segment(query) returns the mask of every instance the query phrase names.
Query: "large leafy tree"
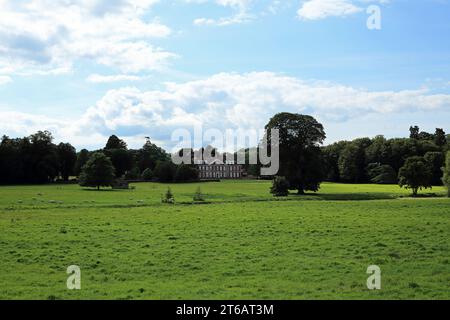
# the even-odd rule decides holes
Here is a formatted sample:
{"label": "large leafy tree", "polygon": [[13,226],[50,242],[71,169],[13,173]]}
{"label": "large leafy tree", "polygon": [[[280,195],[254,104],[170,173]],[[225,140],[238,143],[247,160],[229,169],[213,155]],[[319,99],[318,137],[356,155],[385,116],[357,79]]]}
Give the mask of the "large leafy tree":
{"label": "large leafy tree", "polygon": [[337,182],[341,181],[340,177],[339,166],[339,157],[342,152],[350,142],[344,141],[340,141],[324,147],[322,147],[322,151],[324,162],[324,167],[325,179],[328,181],[333,181]]}
{"label": "large leafy tree", "polygon": [[444,130],[441,128],[436,128],[435,134],[434,141],[436,145],[441,147],[445,145],[447,142],[446,134]]}
{"label": "large leafy tree", "polygon": [[90,187],[94,187],[99,190],[101,186],[102,187],[106,187],[111,186],[114,182],[115,174],[113,165],[110,159],[104,154],[100,152],[92,154],[87,163],[83,166],[79,181],[81,186]]}
{"label": "large leafy tree", "polygon": [[135,156],[139,168],[142,172],[148,168],[154,170],[159,160],[161,162],[170,161],[170,156],[161,148],[151,142],[150,138],[146,137],[146,142],[142,148],[138,150]]}
{"label": "large leafy tree", "polygon": [[77,160],[75,166],[74,172],[76,176],[79,176],[83,167],[87,162],[88,161],[90,156],[90,152],[88,150],[84,149],[82,149],[77,155]]}
{"label": "large leafy tree", "polygon": [[357,183],[366,182],[366,158],[365,151],[370,144],[371,144],[371,140],[368,138],[362,138],[354,141],[350,144],[345,147],[340,155],[338,163],[340,175],[341,180],[346,182]]}
{"label": "large leafy tree", "polygon": [[430,188],[432,187],[432,171],[430,166],[428,162],[422,157],[418,156],[414,156],[407,159],[404,165],[399,172],[399,182],[400,186],[413,191],[413,196],[417,196],[419,190]]}
{"label": "large leafy tree", "polygon": [[128,150],[122,149],[107,149],[103,151],[107,157],[109,157],[115,169],[116,176],[118,177],[122,177],[126,172],[131,170],[133,166],[133,159],[132,155]]}
{"label": "large leafy tree", "polygon": [[171,182],[174,180],[177,168],[176,167],[172,162],[168,161],[158,161],[154,170],[154,176],[161,182]]}
{"label": "large leafy tree", "polygon": [[193,167],[194,166],[188,165],[183,164],[178,166],[175,175],[175,181],[180,182],[186,182],[198,180],[198,176],[199,176],[198,170]]}
{"label": "large leafy tree", "polygon": [[323,125],[311,116],[288,113],[279,113],[272,118],[266,126],[267,134],[270,142],[271,129],[279,129],[279,134],[280,166],[279,175],[285,177],[289,182],[291,189],[298,190],[298,194],[304,194],[305,191],[318,191],[323,178],[322,162],[320,146],[326,137]]}
{"label": "large leafy tree", "polygon": [[120,149],[127,150],[127,145],[124,140],[119,139],[116,135],[111,135],[113,136],[110,136],[105,147],[106,150],[115,149]]}
{"label": "large leafy tree", "polygon": [[76,163],[77,159],[76,149],[72,145],[68,143],[61,143],[57,146],[57,150],[59,162],[59,167],[61,176],[64,181],[68,181],[70,176],[74,171],[74,167]]}
{"label": "large leafy tree", "polygon": [[442,180],[444,184],[447,188],[448,192],[448,196],[450,197],[450,151],[448,151],[446,156],[445,167],[444,165],[443,170],[444,174]]}
{"label": "large leafy tree", "polygon": [[22,147],[22,151],[24,156],[24,166],[27,173],[28,180],[33,183],[44,183],[53,181],[58,176],[58,158],[56,145],[53,142],[53,137],[51,133],[47,131],[40,131],[30,136]]}
{"label": "large leafy tree", "polygon": [[432,173],[432,179],[431,183],[434,185],[442,185],[442,168],[444,164],[445,160],[444,155],[442,152],[427,152],[424,157],[424,158],[428,163],[431,169]]}

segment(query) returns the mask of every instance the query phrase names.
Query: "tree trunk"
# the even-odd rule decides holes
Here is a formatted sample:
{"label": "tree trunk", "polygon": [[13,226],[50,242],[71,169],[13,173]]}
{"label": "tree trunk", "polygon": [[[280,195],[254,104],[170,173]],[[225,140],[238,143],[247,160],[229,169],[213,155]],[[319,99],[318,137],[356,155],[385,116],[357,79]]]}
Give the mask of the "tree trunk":
{"label": "tree trunk", "polygon": [[97,186],[97,190],[99,191],[100,190],[100,186]]}
{"label": "tree trunk", "polygon": [[304,195],[305,193],[304,189],[303,188],[299,188],[298,191],[298,195]]}

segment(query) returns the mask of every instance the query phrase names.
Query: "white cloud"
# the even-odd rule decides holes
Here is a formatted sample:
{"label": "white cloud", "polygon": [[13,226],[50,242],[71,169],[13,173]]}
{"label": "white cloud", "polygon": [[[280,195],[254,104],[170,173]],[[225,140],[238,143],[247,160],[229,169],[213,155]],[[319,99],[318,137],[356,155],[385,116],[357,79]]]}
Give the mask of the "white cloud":
{"label": "white cloud", "polygon": [[230,16],[217,18],[218,19],[208,18],[198,18],[193,21],[195,25],[225,26],[235,24],[239,24],[248,22],[254,19],[255,17],[254,15],[249,13],[250,5],[252,4],[253,0],[194,0],[185,0],[185,2],[192,3],[202,3],[213,2],[220,6],[225,7],[231,8],[234,12],[234,14]]}
{"label": "white cloud", "polygon": [[138,81],[142,79],[142,77],[130,75],[120,74],[122,75],[105,75],[93,74],[88,76],[87,81],[93,83],[108,83],[126,81]]}
{"label": "white cloud", "polygon": [[299,17],[305,19],[311,20],[322,19],[331,16],[345,16],[353,14],[362,11],[362,8],[355,5],[349,0],[310,0],[303,3],[302,7],[297,12]]}
{"label": "white cloud", "polygon": [[316,20],[334,16],[335,17],[343,17],[347,16],[364,11],[364,5],[370,3],[375,4],[373,3],[385,4],[389,2],[389,0],[305,0],[300,8],[297,12],[297,14],[300,19],[311,20]]}
{"label": "white cloud", "polygon": [[[348,131],[347,120],[364,124],[363,119],[371,115],[379,119],[372,135],[384,133],[382,126],[388,124],[396,126],[391,117],[398,114],[400,118],[416,112],[444,114],[450,110],[450,94],[434,94],[428,89],[393,91],[371,91],[328,82],[316,81],[305,81],[297,78],[266,72],[256,72],[247,74],[221,73],[202,80],[179,83],[167,83],[164,90],[144,91],[129,87],[109,91],[103,98],[85,112],[81,118],[64,121],[26,115],[0,114],[0,131],[7,133],[13,132],[17,135],[39,129],[52,129],[56,136],[68,141],[84,142],[99,146],[103,145],[107,136],[114,133],[134,141],[142,141],[143,137],[149,136],[156,140],[163,141],[168,147],[172,131],[179,128],[191,129],[194,124],[202,124],[205,129],[212,128],[222,130],[229,129],[262,129],[271,116],[279,112],[291,112],[315,115],[320,120],[335,127],[340,123],[344,131]],[[355,132],[346,132],[356,136]]]}
{"label": "white cloud", "polygon": [[144,14],[149,12],[152,6],[158,0],[118,0],[114,1],[102,0],[44,0],[24,1],[2,0],[0,4],[0,70],[9,70],[10,73],[39,74],[70,71],[72,66],[77,60],[86,59],[96,63],[116,68],[124,72],[135,72],[158,69],[165,65],[175,55],[152,45],[149,41],[154,38],[166,37],[171,33],[170,29],[155,19],[148,22],[148,18],[144,19]]}

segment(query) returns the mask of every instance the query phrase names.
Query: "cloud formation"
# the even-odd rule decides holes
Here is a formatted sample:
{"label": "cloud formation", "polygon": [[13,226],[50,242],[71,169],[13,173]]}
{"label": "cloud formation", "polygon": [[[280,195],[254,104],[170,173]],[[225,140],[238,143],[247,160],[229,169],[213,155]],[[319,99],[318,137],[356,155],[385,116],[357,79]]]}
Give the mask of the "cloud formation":
{"label": "cloud formation", "polygon": [[251,21],[255,18],[254,14],[250,14],[250,7],[253,1],[254,0],[185,0],[186,2],[191,3],[205,3],[212,2],[220,6],[229,8],[234,12],[231,16],[216,18],[218,19],[208,18],[198,18],[194,20],[194,24],[197,25],[224,26],[243,23]]}
{"label": "cloud formation", "polygon": [[307,0],[302,3],[300,8],[297,12],[298,18],[305,20],[316,20],[323,19],[329,17],[343,17],[347,16],[364,11],[363,5],[378,3],[379,4],[384,4],[389,2],[389,0],[321,0]]}
{"label": "cloud formation", "polygon": [[41,74],[69,72],[77,61],[87,60],[102,65],[115,68],[125,73],[134,73],[146,70],[154,70],[162,67],[175,55],[151,44],[150,39],[170,36],[171,29],[155,20],[149,22],[144,17],[158,0],[42,0],[26,1],[0,0],[0,74]]}
{"label": "cloud formation", "polygon": [[371,115],[380,115],[388,118],[394,114],[421,112],[448,112],[450,108],[450,94],[434,94],[426,89],[395,91],[371,91],[329,82],[315,81],[307,81],[292,77],[268,72],[256,72],[247,74],[225,73],[217,74],[205,79],[181,83],[167,83],[164,90],[144,91],[129,87],[109,91],[101,100],[87,110],[80,119],[66,122],[20,114],[0,114],[0,127],[9,134],[23,135],[33,130],[50,128],[59,137],[85,145],[101,145],[110,134],[117,134],[129,141],[143,141],[143,137],[149,136],[156,141],[160,141],[166,146],[170,146],[171,133],[176,129],[183,128],[190,129],[195,125],[202,125],[204,129],[262,129],[271,116],[279,112],[294,112],[314,115],[322,121],[341,123]]}

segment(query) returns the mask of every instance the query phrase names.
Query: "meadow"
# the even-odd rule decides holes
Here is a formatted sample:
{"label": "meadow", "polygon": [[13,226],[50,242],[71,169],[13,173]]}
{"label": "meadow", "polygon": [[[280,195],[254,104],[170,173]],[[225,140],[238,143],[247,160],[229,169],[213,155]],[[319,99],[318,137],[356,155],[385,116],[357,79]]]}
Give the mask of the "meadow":
{"label": "meadow", "polygon": [[[324,184],[319,193],[302,196],[292,195],[285,199],[276,199],[269,194],[270,181],[225,181],[216,183],[170,184],[176,200],[176,205],[161,204],[161,197],[167,189],[167,184],[145,183],[135,184],[133,190],[99,191],[85,190],[76,185],[0,186],[0,299],[450,299],[450,199],[444,198],[444,188],[421,192],[428,197],[414,199],[409,197],[410,192],[397,186]],[[66,268],[71,265],[79,265],[82,273],[82,290],[69,291],[66,287]],[[379,265],[382,271],[382,290],[367,290],[368,265]],[[193,204],[192,197],[199,186],[205,195],[206,204]]]}

